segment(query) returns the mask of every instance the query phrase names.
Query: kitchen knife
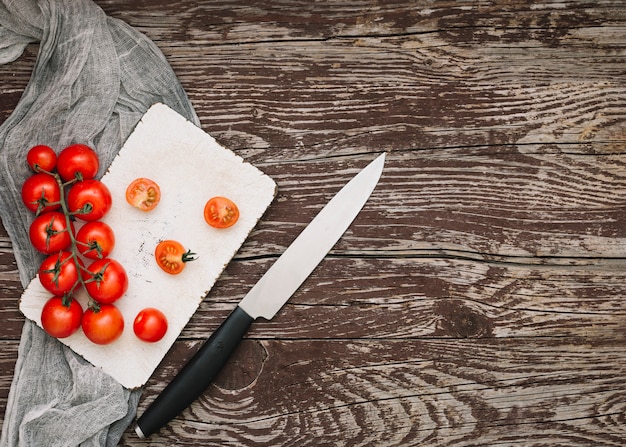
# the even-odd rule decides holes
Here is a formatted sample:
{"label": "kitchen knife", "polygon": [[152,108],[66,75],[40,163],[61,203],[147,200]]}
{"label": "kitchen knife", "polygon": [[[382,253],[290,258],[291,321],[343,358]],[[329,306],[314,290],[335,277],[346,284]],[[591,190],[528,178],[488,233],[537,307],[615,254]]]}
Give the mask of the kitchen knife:
{"label": "kitchen knife", "polygon": [[208,387],[236,348],[254,320],[260,317],[270,320],[311,273],[345,232],[366,202],[374,189],[382,173],[385,157],[384,152],[360,172],[334,196],[245,296],[221,325],[210,337],[137,421],[136,433],[142,439],[156,432],[188,406]]}

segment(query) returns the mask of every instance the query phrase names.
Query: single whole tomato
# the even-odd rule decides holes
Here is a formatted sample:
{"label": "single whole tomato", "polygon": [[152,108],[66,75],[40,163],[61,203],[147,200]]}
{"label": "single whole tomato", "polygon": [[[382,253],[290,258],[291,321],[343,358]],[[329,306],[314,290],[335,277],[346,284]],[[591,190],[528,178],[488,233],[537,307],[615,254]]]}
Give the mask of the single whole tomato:
{"label": "single whole tomato", "polygon": [[160,188],[156,182],[147,178],[137,178],[128,185],[125,195],[127,202],[131,205],[143,211],[151,211],[157,206],[160,200],[161,196]]}
{"label": "single whole tomato", "polygon": [[56,210],[60,208],[61,192],[60,187],[56,180],[53,176],[46,173],[37,173],[26,179],[22,186],[21,195],[23,202],[28,209],[39,214],[44,212]]}
{"label": "single whole tomato", "polygon": [[95,261],[88,266],[83,278],[85,283],[85,287],[90,296],[96,301],[101,304],[112,304],[124,295],[128,287],[128,277],[124,268],[119,262],[109,258],[104,258]]}
{"label": "single whole tomato", "polygon": [[159,267],[165,272],[173,275],[178,274],[184,269],[186,263],[196,259],[195,254],[190,251],[191,250],[186,251],[182,244],[174,240],[165,240],[158,243],[155,249],[155,259]]}
{"label": "single whole tomato", "polygon": [[57,160],[57,170],[62,179],[67,182],[74,179],[83,180],[91,179],[95,177],[99,168],[99,160],[95,151],[87,145],[81,144],[73,144],[63,149],[59,154]]}
{"label": "single whole tomato", "polygon": [[108,257],[115,245],[115,236],[111,227],[102,221],[92,221],[84,224],[78,231],[75,237],[77,244],[78,251],[85,257],[89,259],[100,259]]}
{"label": "single whole tomato", "polygon": [[64,338],[69,336],[76,332],[81,325],[83,310],[81,306],[75,299],[69,298],[66,301],[63,297],[57,296],[53,296],[43,305],[41,316],[41,321],[43,329],[50,335],[57,338]]}
{"label": "single whole tomato", "polygon": [[168,327],[168,322],[166,317],[163,312],[155,308],[145,308],[138,313],[134,321],[133,326],[134,333],[140,340],[151,343],[156,342],[162,339],[167,331]]}
{"label": "single whole tomato", "polygon": [[[31,224],[29,230],[29,237],[32,244],[35,249],[42,253],[47,254],[55,253],[59,251],[65,250],[70,246],[71,242],[70,230],[68,230],[67,219],[63,213],[57,211],[53,211],[38,215]],[[70,222],[70,227],[73,227]]]}
{"label": "single whole tomato", "polygon": [[231,200],[224,197],[216,196],[209,199],[205,205],[204,212],[204,220],[211,226],[217,228],[227,228],[233,226],[239,218],[240,213],[236,204]]}
{"label": "single whole tomato", "polygon": [[56,166],[57,156],[53,149],[46,145],[35,145],[27,152],[27,163],[34,172],[46,171],[47,172],[52,172]]}
{"label": "single whole tomato", "polygon": [[79,266],[78,269],[75,260],[82,266],[80,259],[74,258],[71,252],[67,251],[61,251],[47,257],[40,266],[38,274],[41,283],[44,288],[54,295],[61,296],[72,291],[79,279]]}
{"label": "single whole tomato", "polygon": [[67,195],[67,203],[69,211],[77,218],[84,221],[93,221],[101,219],[109,210],[112,204],[112,199],[111,194],[107,186],[99,180],[91,179],[80,181],[72,185]]}
{"label": "single whole tomato", "polygon": [[111,304],[101,304],[94,309],[90,307],[84,312],[82,320],[82,328],[85,335],[91,342],[101,345],[109,344],[115,341],[122,335],[124,328],[124,319],[122,314],[116,306]]}

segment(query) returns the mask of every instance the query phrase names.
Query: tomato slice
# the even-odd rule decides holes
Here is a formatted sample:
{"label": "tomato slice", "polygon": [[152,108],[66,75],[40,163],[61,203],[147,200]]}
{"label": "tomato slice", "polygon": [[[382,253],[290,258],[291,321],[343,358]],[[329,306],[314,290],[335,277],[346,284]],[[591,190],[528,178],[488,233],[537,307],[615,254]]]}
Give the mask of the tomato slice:
{"label": "tomato slice", "polygon": [[160,188],[156,182],[147,178],[137,178],[130,183],[126,191],[126,199],[129,204],[143,211],[151,211],[157,206],[160,200],[161,196]]}
{"label": "tomato slice", "polygon": [[173,275],[178,274],[183,271],[186,263],[196,259],[195,254],[190,251],[191,250],[186,251],[182,244],[174,240],[166,240],[159,242],[155,250],[155,258],[158,266],[164,271]]}
{"label": "tomato slice", "polygon": [[227,228],[233,226],[238,221],[240,214],[238,207],[233,201],[225,197],[217,196],[209,199],[205,205],[204,212],[204,218],[207,223],[214,228]]}

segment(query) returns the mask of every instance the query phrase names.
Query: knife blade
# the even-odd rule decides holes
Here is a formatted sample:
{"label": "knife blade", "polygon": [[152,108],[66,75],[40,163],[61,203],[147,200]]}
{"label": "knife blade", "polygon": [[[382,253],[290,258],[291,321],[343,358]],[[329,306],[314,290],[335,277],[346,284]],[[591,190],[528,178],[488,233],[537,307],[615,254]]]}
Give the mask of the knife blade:
{"label": "knife blade", "polygon": [[135,430],[139,438],[145,438],[156,432],[174,418],[203,393],[220,371],[251,325],[258,318],[271,319],[296,291],[342,236],[359,213],[373,191],[382,173],[385,157],[384,152],[355,176],[332,198],[244,297],[219,327],[159,395],[138,420]]}

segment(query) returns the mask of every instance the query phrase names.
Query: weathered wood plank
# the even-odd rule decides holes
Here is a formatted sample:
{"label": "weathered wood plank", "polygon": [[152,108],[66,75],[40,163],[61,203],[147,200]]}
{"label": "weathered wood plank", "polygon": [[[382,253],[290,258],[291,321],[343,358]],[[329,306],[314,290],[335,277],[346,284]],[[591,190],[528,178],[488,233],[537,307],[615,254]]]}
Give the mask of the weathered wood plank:
{"label": "weathered wood plank", "polygon": [[[623,424],[625,388],[619,365],[625,353],[610,340],[589,346],[583,338],[519,339],[478,340],[304,340],[300,341],[280,340],[248,341],[236,358],[246,366],[257,361],[263,374],[253,380],[242,376],[238,384],[219,381],[175,422],[150,441],[149,445],[296,445],[475,445],[554,444],[570,446],[587,445],[620,445],[623,441]],[[317,353],[314,357],[303,358],[301,352]]]}
{"label": "weathered wood plank", "polygon": [[[619,31],[625,13],[612,2],[595,5],[571,1],[560,9],[546,5],[504,5],[488,2],[478,10],[470,4],[444,2],[426,7],[411,2],[382,6],[335,3],[326,7],[286,1],[280,15],[262,8],[231,8],[222,4],[200,5],[188,2],[177,18],[169,17],[182,32],[162,40],[151,15],[164,5],[124,12],[121,16],[160,38],[159,43],[197,105],[208,110],[202,124],[230,147],[268,148],[282,160],[305,153],[341,153],[343,147],[402,149],[521,143],[538,145],[553,142],[581,143],[595,136],[597,140],[625,140],[619,129],[611,125],[623,122],[620,86],[615,77],[624,75],[624,37]],[[233,23],[242,25],[241,34],[214,32],[215,21],[231,28]],[[270,29],[275,31],[274,37],[260,37]],[[604,128],[605,136],[594,135]],[[379,20],[364,20],[368,15]]]}
{"label": "weathered wood plank", "polygon": [[[484,263],[468,260],[415,257],[401,259],[331,258],[323,262],[274,320],[253,326],[248,336],[260,339],[374,339],[536,337],[625,337],[626,310],[617,298],[626,295],[626,266],[624,262],[604,262],[580,266],[544,265],[534,266],[499,263]],[[257,276],[267,269],[271,262],[233,262],[201,306],[200,314],[194,316],[182,334],[184,338],[206,338],[229,313]]]}
{"label": "weathered wood plank", "polygon": [[0,332],[0,340],[9,340],[14,341],[19,340],[24,319],[17,307],[19,298],[23,290],[19,277],[15,260],[10,241],[3,226],[0,224],[0,320],[2,323],[2,329]]}
{"label": "weathered wood plank", "polygon": [[[5,337],[3,329],[0,339],[0,411],[2,414],[2,421],[4,421],[5,413],[10,386],[12,382],[17,358],[18,347],[19,341],[14,339],[9,340]],[[5,307],[4,302],[0,306],[4,309]]]}

